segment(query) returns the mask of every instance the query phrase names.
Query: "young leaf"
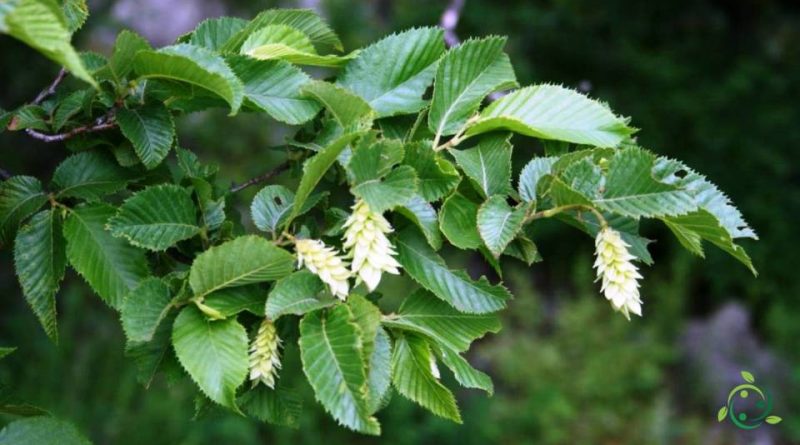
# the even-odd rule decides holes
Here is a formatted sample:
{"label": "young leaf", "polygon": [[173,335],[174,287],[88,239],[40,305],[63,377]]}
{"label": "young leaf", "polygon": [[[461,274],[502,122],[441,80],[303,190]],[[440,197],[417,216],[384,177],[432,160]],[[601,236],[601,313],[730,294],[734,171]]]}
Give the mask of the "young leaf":
{"label": "young leaf", "polygon": [[481,112],[479,119],[468,128],[467,135],[474,135],[501,129],[506,129],[525,135],[545,139],[559,140],[602,147],[616,147],[633,132],[623,119],[614,115],[606,106],[570,89],[554,85],[538,85],[520,89],[494,102]]}
{"label": "young leaf", "polygon": [[343,425],[356,431],[376,435],[380,434],[380,426],[375,418],[370,416],[367,405],[366,394],[368,381],[362,356],[361,334],[347,305],[338,305],[329,310],[320,310],[306,314],[300,324],[300,346],[303,369],[315,393],[317,399],[332,416]]}
{"label": "young leaf", "polygon": [[10,244],[19,225],[28,217],[39,209],[48,200],[38,179],[28,176],[14,176],[0,183],[0,247]]}
{"label": "young leaf", "polygon": [[270,25],[285,25],[295,28],[307,36],[314,45],[330,47],[342,51],[342,44],[337,36],[325,22],[314,12],[308,9],[270,9],[259,14],[242,29],[226,42],[221,48],[222,52],[234,52],[238,51],[247,38],[256,31]]}
{"label": "young leaf", "polygon": [[368,103],[358,96],[345,89],[327,82],[319,81],[311,81],[300,88],[305,95],[312,98],[328,109],[339,124],[346,130],[353,128],[355,126],[369,127],[375,117],[375,113]]}
{"label": "young leaf", "polygon": [[341,152],[360,134],[356,133],[348,133],[338,138],[304,163],[303,168],[303,174],[295,196],[294,206],[291,215],[283,225],[288,225],[294,217],[300,214],[303,207],[310,194],[327,171],[333,164]]}
{"label": "young leaf", "polygon": [[109,60],[108,65],[115,79],[120,82],[130,74],[134,67],[134,61],[136,54],[140,51],[152,50],[150,44],[141,36],[129,30],[122,30],[117,37],[111,58]]}
{"label": "young leaf", "polygon": [[248,338],[245,329],[234,319],[212,321],[208,319],[195,307],[186,307],[180,312],[173,327],[172,340],[178,360],[207,397],[219,404],[239,412],[236,402],[236,390],[245,380],[248,370]]}
{"label": "young leaf", "polygon": [[162,105],[149,105],[138,109],[130,109],[122,108],[117,113],[117,119],[120,129],[125,137],[131,142],[139,158],[146,168],[151,169],[159,165],[168,154],[175,137],[175,128],[171,113]]}
{"label": "young leaf", "polygon": [[167,315],[172,306],[171,304],[172,296],[169,288],[163,280],[155,277],[149,277],[140,282],[126,297],[122,305],[121,314],[122,326],[128,341],[134,343],[151,341],[161,322]]}
{"label": "young leaf", "polygon": [[754,378],[753,374],[747,371],[741,371],[740,373],[744,381],[751,384],[755,382],[755,378]]}
{"label": "young leaf", "polygon": [[724,406],[720,408],[717,415],[718,421],[718,422],[722,422],[725,418],[727,416],[728,410],[727,406]]}
{"label": "young leaf", "polygon": [[241,105],[243,98],[244,88],[241,82],[221,57],[204,48],[186,44],[179,44],[160,49],[156,51],[139,51],[134,58],[134,71],[143,78],[160,78],[184,82],[206,90],[222,98],[230,105],[231,115],[235,115]]}
{"label": "young leaf", "polygon": [[439,220],[440,227],[442,232],[451,244],[462,249],[477,249],[483,242],[477,227],[477,217],[479,205],[458,193],[453,193],[444,203],[440,211]]}
{"label": "young leaf", "polygon": [[66,254],[71,265],[89,284],[96,293],[113,308],[120,309],[125,297],[132,288],[148,275],[148,268],[143,251],[129,245],[126,241],[112,236],[105,228],[107,221],[116,213],[114,208],[104,204],[91,204],[77,207],[71,210],[64,224],[63,232],[67,242]]}
{"label": "young leaf", "polygon": [[13,2],[6,2],[0,10],[0,32],[6,33],[32,47],[58,64],[62,65],[76,77],[86,82],[98,89],[98,84],[87,70],[78,54],[70,43],[71,33],[67,26],[66,19],[62,10],[54,0],[18,0]]}
{"label": "young leaf", "polygon": [[428,202],[436,201],[447,195],[458,186],[461,177],[453,164],[439,155],[431,149],[429,141],[408,144],[405,163],[415,168],[418,178],[417,182],[419,194]]}
{"label": "young leaf", "polygon": [[553,157],[537,157],[528,162],[522,170],[519,176],[518,190],[519,194],[523,201],[528,202],[535,202],[537,198],[537,188],[540,181],[544,176],[550,174],[552,168],[557,159]]}
{"label": "young leaf", "polygon": [[59,103],[55,113],[53,113],[53,127],[56,131],[60,131],[69,120],[71,118],[86,108],[95,96],[96,90],[89,88],[79,90],[71,93]]}
{"label": "young leaf", "polygon": [[149,187],[135,194],[126,200],[120,207],[116,215],[109,220],[108,226],[113,236],[125,238],[133,245],[155,251],[163,251],[180,241],[191,238],[199,233],[201,229],[197,224],[196,209],[191,197],[191,193],[185,188],[170,184],[164,184]]}
{"label": "young leaf", "polygon": [[354,195],[363,199],[367,202],[371,210],[380,213],[398,206],[406,204],[416,194],[416,184],[417,178],[414,169],[408,166],[401,166],[391,171],[386,177],[369,180],[361,183],[353,187],[351,191]]}
{"label": "young leaf", "polygon": [[325,292],[325,287],[319,277],[307,270],[303,269],[281,279],[277,281],[267,299],[265,313],[269,319],[275,320],[282,316],[287,314],[302,315],[308,312],[330,306],[336,301],[332,296]]}
{"label": "young leaf", "polygon": [[507,195],[511,190],[511,165],[512,147],[509,141],[511,135],[499,133],[482,139],[475,148],[464,150],[450,150],[459,165],[467,176],[478,186],[478,190],[486,197],[494,195]]}
{"label": "young leaf", "polygon": [[70,33],[73,33],[82,27],[86,20],[89,14],[87,0],[62,0],[62,8],[66,21],[67,27]]}
{"label": "young leaf", "polygon": [[415,195],[403,205],[395,208],[394,211],[404,216],[413,222],[420,230],[425,237],[429,245],[435,250],[439,250],[442,245],[442,241],[436,209],[429,203],[419,195]]}
{"label": "young leaf", "polygon": [[348,63],[338,80],[339,84],[354,92],[368,102],[380,117],[419,112],[427,104],[421,97],[432,81],[438,59],[444,51],[443,31],[438,28],[418,28],[389,36],[363,49],[354,60]]}
{"label": "young leaf", "polygon": [[780,423],[782,420],[782,418],[778,416],[773,415],[766,417],[766,423],[774,425]]}
{"label": "young leaf", "polygon": [[676,216],[685,214],[696,209],[696,205],[690,194],[676,186],[657,181],[652,174],[656,155],[638,148],[634,147],[619,151],[610,159],[606,179],[605,191],[602,196],[594,201],[597,206],[605,210],[632,217]]}
{"label": "young leaf", "polygon": [[294,268],[294,259],[292,255],[263,238],[252,235],[239,237],[227,242],[209,249],[196,257],[190,269],[189,282],[196,297],[201,298],[220,289],[279,279],[291,273]]}
{"label": "young leaf", "polygon": [[507,39],[503,37],[490,37],[482,40],[469,40],[452,49],[444,56],[439,64],[435,77],[433,97],[428,118],[428,127],[438,136],[445,136],[455,134],[477,110],[482,100],[489,94],[495,91],[517,87],[515,74],[507,55],[502,52]]}
{"label": "young leaf", "polygon": [[192,33],[188,43],[194,45],[204,47],[213,51],[220,51],[230,39],[245,28],[248,22],[244,19],[233,17],[219,17],[205,20],[198,25]]}
{"label": "young leaf", "polygon": [[411,334],[398,334],[395,339],[395,345],[392,357],[392,382],[399,393],[429,410],[436,415],[452,420],[457,423],[463,423],[454,397],[450,391],[432,374],[431,365],[433,357],[429,345],[422,337]]}
{"label": "young leaf", "polygon": [[398,255],[398,260],[406,271],[413,279],[461,312],[472,313],[490,313],[504,308],[507,300],[511,298],[510,292],[501,285],[491,285],[484,277],[477,281],[473,281],[462,271],[453,271],[449,269],[441,258],[415,232],[405,231],[395,239]]}
{"label": "young leaf", "polygon": [[267,61],[237,56],[227,59],[236,74],[244,85],[244,95],[246,103],[264,111],[277,120],[292,125],[302,124],[312,119],[322,109],[316,101],[304,97],[301,91],[301,87],[311,81],[308,75],[298,68],[285,61]]}
{"label": "young leaf", "polygon": [[62,233],[61,218],[56,210],[45,210],[33,216],[28,224],[21,229],[16,238],[14,253],[14,259],[15,269],[26,299],[39,320],[46,333],[54,342],[58,342],[55,295],[63,278],[66,266],[65,243]]}
{"label": "young leaf", "polygon": [[456,379],[463,387],[470,388],[481,389],[492,395],[494,391],[493,383],[490,377],[484,373],[472,367],[467,360],[456,352],[443,347],[438,348],[439,356],[444,364],[452,371]]}
{"label": "young leaf", "polygon": [[256,227],[260,230],[275,234],[283,222],[288,218],[293,207],[295,196],[293,192],[287,188],[281,185],[269,185],[260,190],[253,199],[251,206],[251,216]]}
{"label": "young leaf", "polygon": [[501,195],[494,195],[489,198],[480,208],[477,214],[477,220],[478,230],[482,239],[491,252],[497,257],[501,255],[510,242],[515,238],[521,229],[527,209],[526,205],[521,205],[516,208],[511,208],[508,204],[505,197]]}
{"label": "young leaf", "polygon": [[71,423],[44,415],[38,415],[14,421],[6,425],[0,433],[0,444],[19,445],[91,445],[90,441]]}
{"label": "young leaf", "polygon": [[396,314],[385,317],[382,325],[392,328],[412,331],[427,336],[443,347],[459,352],[466,351],[472,342],[482,337],[488,332],[497,333],[501,327],[499,318],[493,314],[469,314],[460,312],[427,291],[417,290],[405,300]]}
{"label": "young leaf", "polygon": [[309,37],[298,29],[285,25],[268,25],[250,35],[240,48],[240,53],[259,60],[284,60],[295,64],[328,67],[337,67],[346,63],[353,56],[318,55]]}

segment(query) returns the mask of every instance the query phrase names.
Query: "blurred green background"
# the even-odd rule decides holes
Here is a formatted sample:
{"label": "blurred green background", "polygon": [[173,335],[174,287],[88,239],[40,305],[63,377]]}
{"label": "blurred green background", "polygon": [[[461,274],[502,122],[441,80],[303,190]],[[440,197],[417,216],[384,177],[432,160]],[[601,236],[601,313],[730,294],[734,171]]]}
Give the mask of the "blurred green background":
{"label": "blurred green background", "polygon": [[[761,275],[757,278],[724,253],[710,249],[705,260],[689,256],[663,227],[644,226],[644,234],[659,241],[651,246],[656,265],[644,268],[644,318],[628,321],[612,311],[593,281],[591,240],[562,225],[540,224],[533,233],[546,262],[528,268],[510,260],[503,270],[516,298],[504,314],[504,330],[477,343],[469,360],[495,378],[496,394],[490,398],[476,391],[458,390],[464,426],[441,420],[397,396],[379,416],[384,428],[383,438],[360,437],[340,428],[322,412],[305,383],[306,407],[299,430],[274,427],[215,410],[195,414],[193,387],[162,377],[147,392],[136,382],[133,364],[123,356],[124,340],[116,315],[90,294],[78,276],[69,273],[58,301],[61,345],[50,344],[26,305],[14,277],[10,252],[0,250],[0,344],[20,347],[0,364],[0,380],[16,398],[45,407],[57,416],[72,421],[97,444],[313,444],[325,443],[460,444],[697,444],[800,443],[800,280],[797,275],[800,211],[800,3],[792,0],[675,0],[667,2],[567,0],[523,1],[467,0],[457,31],[460,36],[509,35],[508,48],[521,84],[553,82],[580,89],[611,104],[616,112],[633,118],[642,146],[686,161],[730,194],[762,240],[744,243]],[[400,0],[357,1],[353,0],[262,2],[223,0],[95,0],[88,24],[76,36],[78,47],[107,53],[118,29],[133,28],[157,44],[167,44],[206,17],[224,15],[248,17],[267,7],[313,7],[328,19],[350,50],[398,29],[437,24],[447,3]],[[275,156],[267,147],[282,142],[287,129],[252,115],[228,120],[221,111],[187,116],[178,125],[183,145],[222,165],[221,178],[239,182],[266,170]],[[0,106],[9,110],[30,100],[55,74],[58,68],[10,38],[0,36]],[[782,424],[745,432],[715,418],[743,368],[773,393]],[[66,150],[59,145],[43,145],[17,134],[0,134],[0,166],[14,173],[49,177]],[[477,274],[488,270],[480,258],[451,255],[450,260]],[[522,163],[536,152],[530,141],[516,139],[516,155]],[[302,384],[298,363],[287,363],[282,377]],[[253,189],[236,204],[244,211]],[[0,425],[14,419],[0,416]]]}

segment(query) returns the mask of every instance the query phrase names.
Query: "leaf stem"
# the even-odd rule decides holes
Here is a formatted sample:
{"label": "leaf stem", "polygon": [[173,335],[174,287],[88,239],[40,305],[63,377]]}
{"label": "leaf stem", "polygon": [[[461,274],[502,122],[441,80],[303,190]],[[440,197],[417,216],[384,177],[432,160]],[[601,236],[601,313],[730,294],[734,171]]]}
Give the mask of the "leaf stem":
{"label": "leaf stem", "polygon": [[584,210],[592,212],[599,222],[602,227],[607,227],[607,222],[603,215],[598,210],[591,206],[583,204],[570,204],[549,209],[537,212],[531,214],[525,219],[524,223],[527,223],[537,219],[553,217],[562,212],[572,210]]}
{"label": "leaf stem", "polygon": [[257,177],[251,179],[239,185],[232,185],[230,189],[230,193],[235,193],[245,189],[249,187],[269,180],[281,174],[289,169],[291,165],[288,160],[278,165],[278,166],[273,169]]}

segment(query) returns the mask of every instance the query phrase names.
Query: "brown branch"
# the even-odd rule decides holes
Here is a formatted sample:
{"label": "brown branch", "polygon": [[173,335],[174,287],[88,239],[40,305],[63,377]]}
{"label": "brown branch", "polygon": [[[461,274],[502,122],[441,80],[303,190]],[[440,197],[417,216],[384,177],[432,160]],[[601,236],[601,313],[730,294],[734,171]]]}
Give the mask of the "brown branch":
{"label": "brown branch", "polygon": [[102,120],[96,124],[77,127],[65,133],[51,134],[42,133],[33,129],[26,129],[25,132],[30,136],[36,139],[49,143],[63,141],[84,133],[88,133],[101,131],[117,127],[116,121],[106,121]]}
{"label": "brown branch", "polygon": [[55,94],[57,88],[67,75],[66,69],[62,67],[53,81],[48,87],[41,91],[33,101],[32,104],[37,105],[41,104],[45,99]]}
{"label": "brown branch", "polygon": [[267,181],[281,174],[289,169],[291,165],[289,161],[285,161],[273,169],[257,177],[251,179],[239,185],[232,185],[230,189],[230,193],[235,193],[245,189],[253,185],[263,182]]}

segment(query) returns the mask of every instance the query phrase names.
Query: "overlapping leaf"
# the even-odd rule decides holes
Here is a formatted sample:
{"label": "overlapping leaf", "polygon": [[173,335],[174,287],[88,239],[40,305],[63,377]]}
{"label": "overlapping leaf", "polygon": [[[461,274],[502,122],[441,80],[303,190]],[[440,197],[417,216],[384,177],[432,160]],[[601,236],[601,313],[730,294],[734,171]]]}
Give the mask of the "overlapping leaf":
{"label": "overlapping leaf", "polygon": [[431,147],[429,142],[408,143],[407,148],[406,164],[414,167],[417,174],[417,181],[418,193],[427,201],[432,202],[441,199],[457,187],[460,181],[461,177],[453,164],[436,153]]}
{"label": "overlapping leaf", "polygon": [[221,49],[224,52],[234,52],[238,51],[247,38],[258,30],[270,25],[286,25],[298,30],[308,37],[314,45],[342,50],[342,45],[339,39],[327,24],[313,11],[306,9],[271,9],[260,13],[245,26],[242,30],[238,32],[225,43]]}
{"label": "overlapping leaf", "polygon": [[336,300],[329,294],[321,280],[310,271],[303,269],[277,281],[266,302],[265,313],[267,317],[273,320],[287,314],[301,315],[305,313],[332,305]]}
{"label": "overlapping leaf", "polygon": [[441,209],[439,217],[439,223],[442,232],[451,244],[462,249],[477,249],[482,243],[482,239],[478,231],[477,224],[477,214],[480,206],[459,193],[453,193],[444,203]]}
{"label": "overlapping leaf", "polygon": [[149,169],[154,168],[164,160],[172,146],[175,135],[174,122],[170,113],[164,105],[149,105],[144,107],[135,109],[120,109],[117,113],[117,121],[123,134],[132,144],[136,153],[143,165]]}
{"label": "overlapping leaf", "polygon": [[473,182],[485,198],[494,195],[507,195],[511,190],[511,165],[512,147],[509,141],[510,135],[503,133],[483,138],[475,148],[464,150],[452,150],[451,152],[464,172]]}
{"label": "overlapping leaf", "polygon": [[479,209],[477,215],[477,221],[478,231],[485,244],[493,254],[497,257],[502,254],[508,245],[517,235],[520,231],[526,214],[527,207],[523,205],[513,208],[509,206],[505,197],[501,195],[493,195]]}
{"label": "overlapping leaf", "polygon": [[166,316],[171,307],[172,296],[169,288],[163,280],[152,276],[141,281],[126,297],[122,306],[121,315],[122,326],[128,341],[134,343],[151,341],[161,322]]}
{"label": "overlapping leaf", "polygon": [[29,176],[14,176],[0,183],[0,247],[10,244],[18,227],[21,222],[39,209],[47,200],[39,180]]}
{"label": "overlapping leaf", "polygon": [[324,55],[318,54],[309,37],[298,29],[285,25],[270,25],[262,28],[250,35],[240,48],[240,53],[259,60],[283,60],[300,65],[308,65],[328,67],[337,67],[346,63],[355,55],[339,56],[334,54]]}

